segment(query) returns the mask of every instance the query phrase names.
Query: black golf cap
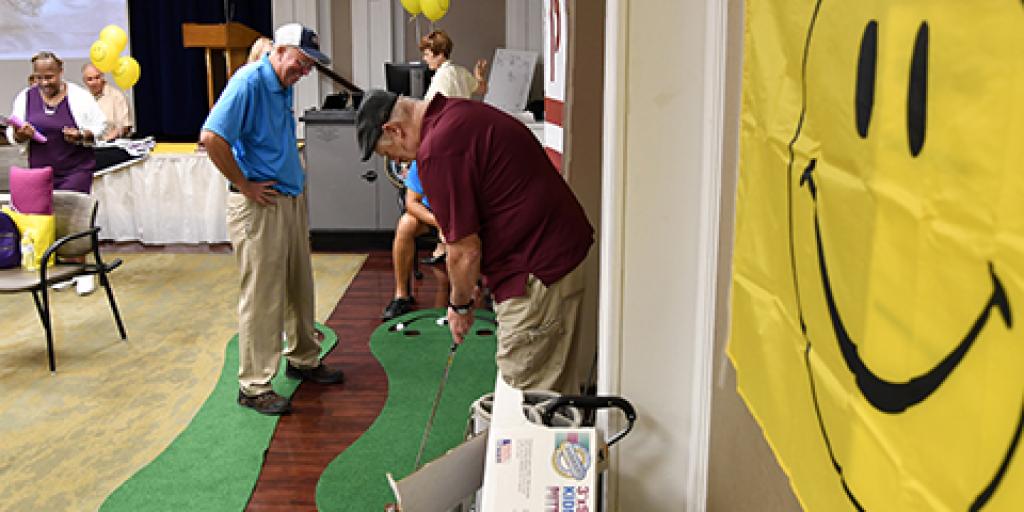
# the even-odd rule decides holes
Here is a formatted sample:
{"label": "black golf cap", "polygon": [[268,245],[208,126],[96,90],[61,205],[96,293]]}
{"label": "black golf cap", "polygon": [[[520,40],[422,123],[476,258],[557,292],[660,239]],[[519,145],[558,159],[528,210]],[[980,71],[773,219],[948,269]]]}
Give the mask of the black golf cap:
{"label": "black golf cap", "polygon": [[362,153],[362,161],[366,161],[371,157],[382,134],[382,125],[386,123],[390,117],[393,108],[398,98],[397,94],[378,89],[374,89],[367,92],[356,115],[357,140]]}

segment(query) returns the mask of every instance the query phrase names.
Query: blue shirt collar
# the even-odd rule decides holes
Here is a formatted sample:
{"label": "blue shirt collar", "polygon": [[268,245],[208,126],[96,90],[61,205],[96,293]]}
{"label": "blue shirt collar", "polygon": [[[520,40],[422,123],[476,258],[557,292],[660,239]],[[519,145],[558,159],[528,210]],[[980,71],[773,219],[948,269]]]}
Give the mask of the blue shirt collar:
{"label": "blue shirt collar", "polygon": [[270,54],[266,53],[261,59],[259,63],[259,74],[264,85],[269,92],[277,94],[287,94],[290,88],[283,87],[269,59]]}

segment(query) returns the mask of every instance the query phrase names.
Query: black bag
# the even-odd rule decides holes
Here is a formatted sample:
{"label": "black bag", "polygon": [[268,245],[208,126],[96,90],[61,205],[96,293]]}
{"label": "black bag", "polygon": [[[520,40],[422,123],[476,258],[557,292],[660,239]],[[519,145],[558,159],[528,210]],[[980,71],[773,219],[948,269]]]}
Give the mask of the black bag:
{"label": "black bag", "polygon": [[0,212],[0,269],[5,269],[19,267],[21,263],[20,234],[16,224],[10,216],[3,212]]}

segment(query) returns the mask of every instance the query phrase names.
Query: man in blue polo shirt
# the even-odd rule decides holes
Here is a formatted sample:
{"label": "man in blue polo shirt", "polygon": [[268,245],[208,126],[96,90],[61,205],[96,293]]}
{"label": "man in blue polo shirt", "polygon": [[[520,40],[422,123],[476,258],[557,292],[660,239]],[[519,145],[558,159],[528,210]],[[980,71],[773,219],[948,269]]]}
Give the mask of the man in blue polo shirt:
{"label": "man in blue polo shirt", "polygon": [[409,284],[409,276],[412,270],[416,247],[416,237],[426,233],[430,227],[437,228],[438,224],[430,208],[429,202],[424,194],[418,173],[417,163],[412,161],[406,176],[405,212],[400,217],[396,226],[392,249],[393,268],[395,280],[395,296],[387,305],[381,317],[385,322],[413,310],[414,301]]}
{"label": "man in blue polo shirt", "polygon": [[[309,243],[304,171],[301,166],[295,138],[296,127],[292,112],[293,85],[309,73],[316,63],[329,64],[330,59],[320,51],[316,33],[298,24],[287,24],[276,30],[273,50],[259,61],[242,67],[232,76],[202,128],[201,140],[214,164],[230,183],[227,216],[229,235],[242,273],[239,306],[239,404],[264,414],[278,415],[290,412],[290,400],[275,393],[270,384],[284,355],[287,359],[287,376],[322,383],[342,383],[344,374],[321,363],[314,327],[314,292]],[[281,332],[286,331],[287,347],[282,351]]]}

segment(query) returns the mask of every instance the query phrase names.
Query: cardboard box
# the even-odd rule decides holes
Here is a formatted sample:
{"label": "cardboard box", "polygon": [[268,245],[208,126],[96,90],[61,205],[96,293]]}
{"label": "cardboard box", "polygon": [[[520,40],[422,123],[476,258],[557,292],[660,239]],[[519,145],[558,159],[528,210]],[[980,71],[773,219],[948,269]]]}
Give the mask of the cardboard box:
{"label": "cardboard box", "polygon": [[388,475],[400,512],[442,512],[463,502],[482,486],[482,497],[476,509],[481,512],[588,512],[597,510],[596,482],[599,454],[603,447],[594,428],[553,428],[530,423],[522,413],[523,393],[505,383],[500,373],[496,379],[494,403],[489,431],[472,438],[398,482]]}
{"label": "cardboard box", "polygon": [[400,481],[395,481],[389,472],[387,477],[398,506],[397,510],[404,512],[436,512],[449,510],[463,502],[481,487],[484,469],[484,455],[487,435],[483,433],[468,440],[420,468]]}
{"label": "cardboard box", "polygon": [[522,414],[523,393],[506,384],[499,374],[496,384],[494,408],[488,437],[483,485],[482,512],[589,512],[596,509],[596,479],[599,442],[595,428],[552,428],[530,423]]}

